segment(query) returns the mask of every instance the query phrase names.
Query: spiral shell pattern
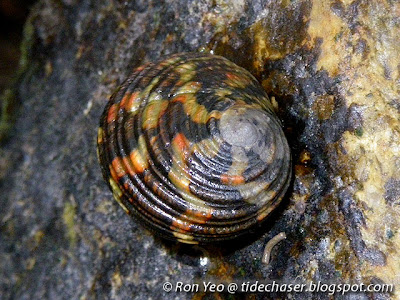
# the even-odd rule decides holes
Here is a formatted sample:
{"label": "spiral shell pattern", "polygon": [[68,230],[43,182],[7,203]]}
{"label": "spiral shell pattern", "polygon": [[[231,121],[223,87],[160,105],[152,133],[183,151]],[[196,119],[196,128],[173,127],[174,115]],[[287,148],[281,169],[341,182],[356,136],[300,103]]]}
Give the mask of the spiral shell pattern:
{"label": "spiral shell pattern", "polygon": [[98,153],[103,175],[110,187],[115,198],[126,211],[142,221],[145,226],[166,238],[186,243],[208,243],[233,239],[247,233],[261,223],[280,202],[289,184],[291,172],[291,162],[290,151],[279,121],[276,117],[266,94],[257,81],[249,72],[222,57],[208,54],[188,53],[174,55],[154,63],[149,63],[134,70],[130,77],[120,86],[110,99],[101,118],[98,136]]}

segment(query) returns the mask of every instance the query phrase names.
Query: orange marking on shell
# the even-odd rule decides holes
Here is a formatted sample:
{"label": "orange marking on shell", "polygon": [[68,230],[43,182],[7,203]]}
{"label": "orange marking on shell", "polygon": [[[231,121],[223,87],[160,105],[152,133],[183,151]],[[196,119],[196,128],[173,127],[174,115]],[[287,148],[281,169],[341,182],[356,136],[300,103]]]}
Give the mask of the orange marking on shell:
{"label": "orange marking on shell", "polygon": [[197,222],[201,224],[205,224],[206,222],[212,218],[212,214],[211,210],[207,210],[209,211],[191,211],[190,214],[196,217],[196,222]]}
{"label": "orange marking on shell", "polygon": [[227,71],[226,75],[229,80],[237,81],[240,80],[239,76],[238,76],[235,74],[228,72]]}
{"label": "orange marking on shell", "polygon": [[115,104],[114,104],[109,108],[107,118],[107,122],[110,123],[116,119],[117,111],[117,107],[119,107]]}
{"label": "orange marking on shell", "polygon": [[189,149],[189,142],[183,133],[178,133],[175,137],[172,142],[174,148],[178,150],[179,154],[182,154],[183,158],[186,160],[189,154],[188,147]]}
{"label": "orange marking on shell", "polygon": [[141,154],[139,153],[137,149],[136,149],[131,152],[130,157],[132,163],[137,174],[138,173],[142,173],[147,168],[147,164],[146,162],[142,160]]}
{"label": "orange marking on shell", "polygon": [[125,94],[122,99],[120,103],[120,108],[124,108],[125,110],[125,106],[128,99],[131,95],[130,93],[126,94]]}
{"label": "orange marking on shell", "polygon": [[178,80],[175,84],[176,87],[184,86],[182,85],[186,82],[182,80]]}
{"label": "orange marking on shell", "polygon": [[156,136],[153,136],[152,138],[151,136],[150,143],[152,146],[157,142],[157,137]]}
{"label": "orange marking on shell", "polygon": [[201,83],[196,81],[194,81],[190,83],[190,86],[195,89],[197,89],[201,87]]}
{"label": "orange marking on shell", "polygon": [[127,111],[131,111],[135,103],[138,98],[139,92],[137,92],[139,91],[135,92],[129,95],[129,97],[127,97],[127,100],[125,108]]}
{"label": "orange marking on shell", "polygon": [[179,95],[173,98],[172,101],[173,102],[181,102],[183,105],[187,100],[187,95],[183,94],[181,95]]}
{"label": "orange marking on shell", "polygon": [[186,232],[190,232],[191,228],[191,227],[190,223],[184,221],[180,219],[176,219],[172,220],[172,225],[169,227],[173,230],[177,230],[184,233]]}
{"label": "orange marking on shell", "polygon": [[114,179],[117,180],[125,175],[126,175],[126,173],[121,160],[119,157],[116,157],[112,162],[110,168],[112,170],[114,170],[116,177],[116,178],[113,176]]}
{"label": "orange marking on shell", "polygon": [[236,185],[243,184],[245,181],[244,177],[240,175],[233,175],[223,174],[222,173],[221,178],[222,183],[227,184]]}
{"label": "orange marking on shell", "polygon": [[173,143],[177,146],[180,151],[185,151],[188,147],[189,142],[183,133],[178,133],[175,137],[173,141]]}
{"label": "orange marking on shell", "polygon": [[146,63],[146,64],[140,66],[133,69],[134,72],[138,72],[141,71],[147,67],[150,63]]}
{"label": "orange marking on shell", "polygon": [[263,212],[257,216],[257,221],[260,222],[266,218],[270,213],[272,209],[268,209],[270,210],[267,210]]}
{"label": "orange marking on shell", "polygon": [[123,159],[123,163],[126,169],[129,174],[129,175],[133,176],[135,174],[135,170],[133,169],[131,164],[130,159],[129,157],[124,157]]}
{"label": "orange marking on shell", "polygon": [[263,218],[264,220],[266,216],[267,217],[269,213],[269,211],[265,211],[267,212],[264,212],[257,216],[257,221],[259,221],[259,222],[263,220]]}
{"label": "orange marking on shell", "polygon": [[[269,207],[262,212],[257,216],[257,221],[261,222],[264,219],[272,212],[275,207],[276,206],[271,206]],[[281,201],[282,197],[281,197],[275,201],[277,201],[278,204]]]}

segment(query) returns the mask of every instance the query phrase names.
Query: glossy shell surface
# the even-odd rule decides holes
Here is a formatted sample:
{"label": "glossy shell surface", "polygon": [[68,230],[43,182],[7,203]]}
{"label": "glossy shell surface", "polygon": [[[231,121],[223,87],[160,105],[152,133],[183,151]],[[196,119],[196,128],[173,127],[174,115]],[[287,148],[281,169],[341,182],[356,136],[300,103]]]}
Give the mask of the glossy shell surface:
{"label": "glossy shell surface", "polygon": [[111,97],[101,118],[98,136],[98,153],[103,175],[117,200],[126,212],[135,216],[147,227],[165,238],[186,243],[211,243],[237,238],[257,227],[280,202],[289,184],[291,171],[290,151],[279,122],[274,113],[267,95],[254,77],[247,71],[222,57],[208,54],[187,53],[179,54],[137,68]]}

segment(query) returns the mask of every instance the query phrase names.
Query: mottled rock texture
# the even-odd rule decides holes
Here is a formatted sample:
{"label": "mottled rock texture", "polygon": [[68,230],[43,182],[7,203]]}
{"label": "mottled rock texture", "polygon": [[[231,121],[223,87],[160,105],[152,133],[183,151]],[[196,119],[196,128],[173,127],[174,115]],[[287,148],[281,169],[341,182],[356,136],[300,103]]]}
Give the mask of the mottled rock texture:
{"label": "mottled rock texture", "polygon": [[[0,153],[0,290],[1,298],[34,299],[188,299],[333,299],[328,293],[256,294],[245,293],[233,296],[228,294],[163,293],[161,285],[166,281],[191,283],[210,279],[223,281],[276,280],[287,283],[311,281],[400,284],[400,174],[400,11],[400,2],[394,0],[278,1],[244,0],[231,2],[218,0],[200,1],[102,1],[39,1],[33,9],[26,25],[22,67],[23,73],[15,88],[15,95],[21,104],[9,139],[2,146]],[[184,51],[205,51],[225,56],[251,72],[274,99],[292,150],[294,179],[286,199],[267,226],[243,242],[216,248],[193,248],[165,242],[155,237],[126,215],[114,200],[101,175],[96,156],[96,137],[99,118],[110,95],[135,67],[164,55]],[[270,265],[261,264],[261,254],[267,241],[283,230],[288,237],[273,249]],[[393,294],[365,293],[335,295],[335,299],[399,299],[400,293],[398,288]]]}

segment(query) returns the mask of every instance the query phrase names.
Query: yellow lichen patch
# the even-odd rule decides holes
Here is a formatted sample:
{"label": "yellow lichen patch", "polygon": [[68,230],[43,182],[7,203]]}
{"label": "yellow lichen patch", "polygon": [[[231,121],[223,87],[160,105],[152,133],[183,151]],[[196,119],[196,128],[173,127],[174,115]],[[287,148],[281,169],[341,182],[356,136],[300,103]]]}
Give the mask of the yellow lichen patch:
{"label": "yellow lichen patch", "polygon": [[111,282],[111,284],[113,292],[117,292],[122,285],[123,283],[123,279],[119,270],[119,268],[118,267],[112,275]]}
{"label": "yellow lichen patch", "polygon": [[46,77],[50,76],[52,74],[53,70],[53,66],[51,62],[52,61],[47,61],[45,65],[45,71]]}
{"label": "yellow lichen patch", "polygon": [[[400,112],[393,103],[399,100],[399,84],[400,44],[397,39],[400,34],[400,27],[393,25],[393,16],[400,12],[400,4],[391,4],[384,2],[366,2],[357,17],[357,31],[347,39],[351,41],[361,41],[368,47],[368,51],[361,55],[355,54],[344,58],[338,63],[338,67],[347,78],[341,82],[340,87],[348,106],[356,107],[360,116],[362,126],[362,130],[357,132],[349,131],[344,133],[337,149],[339,169],[338,174],[346,186],[358,187],[353,196],[357,207],[363,214],[365,224],[357,224],[361,232],[362,238],[367,248],[380,253],[384,256],[385,262],[374,263],[373,261],[363,260],[361,266],[362,277],[374,276],[386,283],[400,284],[400,234],[400,207],[396,201],[390,197],[388,189],[389,184],[399,185],[400,179]],[[395,297],[400,299],[400,291],[395,290]]]}
{"label": "yellow lichen patch", "polygon": [[81,45],[82,46],[79,46],[77,51],[75,55],[75,58],[78,60],[81,58],[83,53],[84,53],[85,49],[85,47]]}
{"label": "yellow lichen patch", "polygon": [[[217,0],[213,2],[214,8],[202,14],[202,20],[200,21],[198,26],[202,28],[206,28],[212,26],[214,32],[218,34],[225,32],[227,27],[231,24],[237,21],[243,14],[246,8],[246,4],[245,0],[226,1],[224,0]],[[192,4],[189,8],[189,14],[194,13],[193,8],[197,6]],[[227,35],[224,35],[223,39],[227,39],[231,38]]]}
{"label": "yellow lichen patch", "polygon": [[35,232],[34,237],[35,246],[38,246],[42,240],[44,238],[45,234],[42,230],[37,230],[39,231]]}
{"label": "yellow lichen patch", "polygon": [[75,205],[70,202],[66,202],[64,206],[63,213],[63,220],[64,224],[66,227],[66,234],[70,243],[71,246],[74,246],[76,244],[77,236],[75,225],[76,205]]}
{"label": "yellow lichen patch", "polygon": [[[281,14],[281,18],[287,17],[288,23],[276,25],[271,19],[267,9],[265,15],[265,16],[246,29],[245,34],[251,37],[251,41],[252,69],[254,70],[253,74],[258,74],[263,71],[266,60],[278,60],[283,58],[289,53],[293,52],[298,48],[305,44],[306,40],[306,36],[301,29],[306,27],[307,20],[306,13],[303,14],[301,19],[294,21],[293,16],[294,2],[290,1],[276,1],[269,9],[279,9]],[[293,28],[299,29],[299,31],[293,31]]]}
{"label": "yellow lichen patch", "polygon": [[269,39],[270,35],[263,22],[259,21],[250,27],[249,31],[253,37],[254,41],[253,40],[254,46],[254,53],[253,66],[255,70],[260,71],[264,68],[265,58],[273,60],[281,59],[286,53],[280,51],[272,48],[271,49]]}
{"label": "yellow lichen patch", "polygon": [[303,164],[308,164],[311,160],[311,154],[308,150],[304,149],[300,154],[299,158],[299,162]]}
{"label": "yellow lichen patch", "polygon": [[[327,259],[331,260],[332,261],[336,261],[337,267],[335,268],[339,271],[343,272],[342,267],[343,269],[343,264],[344,264],[348,263],[346,258],[342,259],[339,258],[345,256],[346,257],[350,248],[350,241],[345,237],[345,233],[344,232],[334,239],[329,239],[329,249],[327,252]],[[337,246],[339,243],[340,247]]]}
{"label": "yellow lichen patch", "polygon": [[311,39],[310,42],[311,47],[315,45],[318,38],[322,38],[321,53],[317,65],[317,69],[322,69],[328,71],[331,76],[336,76],[339,71],[339,65],[342,61],[345,55],[347,55],[345,47],[345,43],[342,42],[340,38],[344,31],[348,30],[344,20],[335,15],[331,8],[331,2],[327,1],[313,1],[313,4],[310,17],[310,21],[308,29],[308,33]]}
{"label": "yellow lichen patch", "polygon": [[32,257],[32,258],[27,259],[26,264],[26,269],[28,270],[32,270],[34,267],[36,263],[36,258]]}
{"label": "yellow lichen patch", "polygon": [[[395,232],[399,230],[399,223],[400,207],[387,202],[385,198],[386,192],[386,183],[392,178],[400,179],[396,165],[396,160],[399,161],[399,148],[398,144],[391,144],[389,135],[396,135],[389,126],[382,124],[384,128],[375,127],[376,132],[370,132],[366,129],[361,139],[352,137],[346,134],[347,139],[343,142],[350,157],[358,157],[354,162],[354,179],[361,182],[360,188],[355,194],[358,205],[363,208],[363,212],[366,222],[366,226],[361,227],[362,238],[365,242],[367,247],[378,250],[385,254],[387,261],[398,261],[399,255],[397,247],[390,247],[390,244],[400,245],[400,238],[398,234],[393,236],[390,240],[387,236],[387,226],[389,225],[391,231]],[[400,284],[400,279],[394,276],[399,273],[400,265],[387,263],[388,269],[384,267],[376,267],[365,263],[365,269],[367,273],[372,271],[376,274],[377,268],[381,271],[380,278],[382,279],[386,278],[385,282],[392,283],[394,279]],[[400,137],[397,131],[396,141]],[[395,271],[391,272],[394,267]]]}

